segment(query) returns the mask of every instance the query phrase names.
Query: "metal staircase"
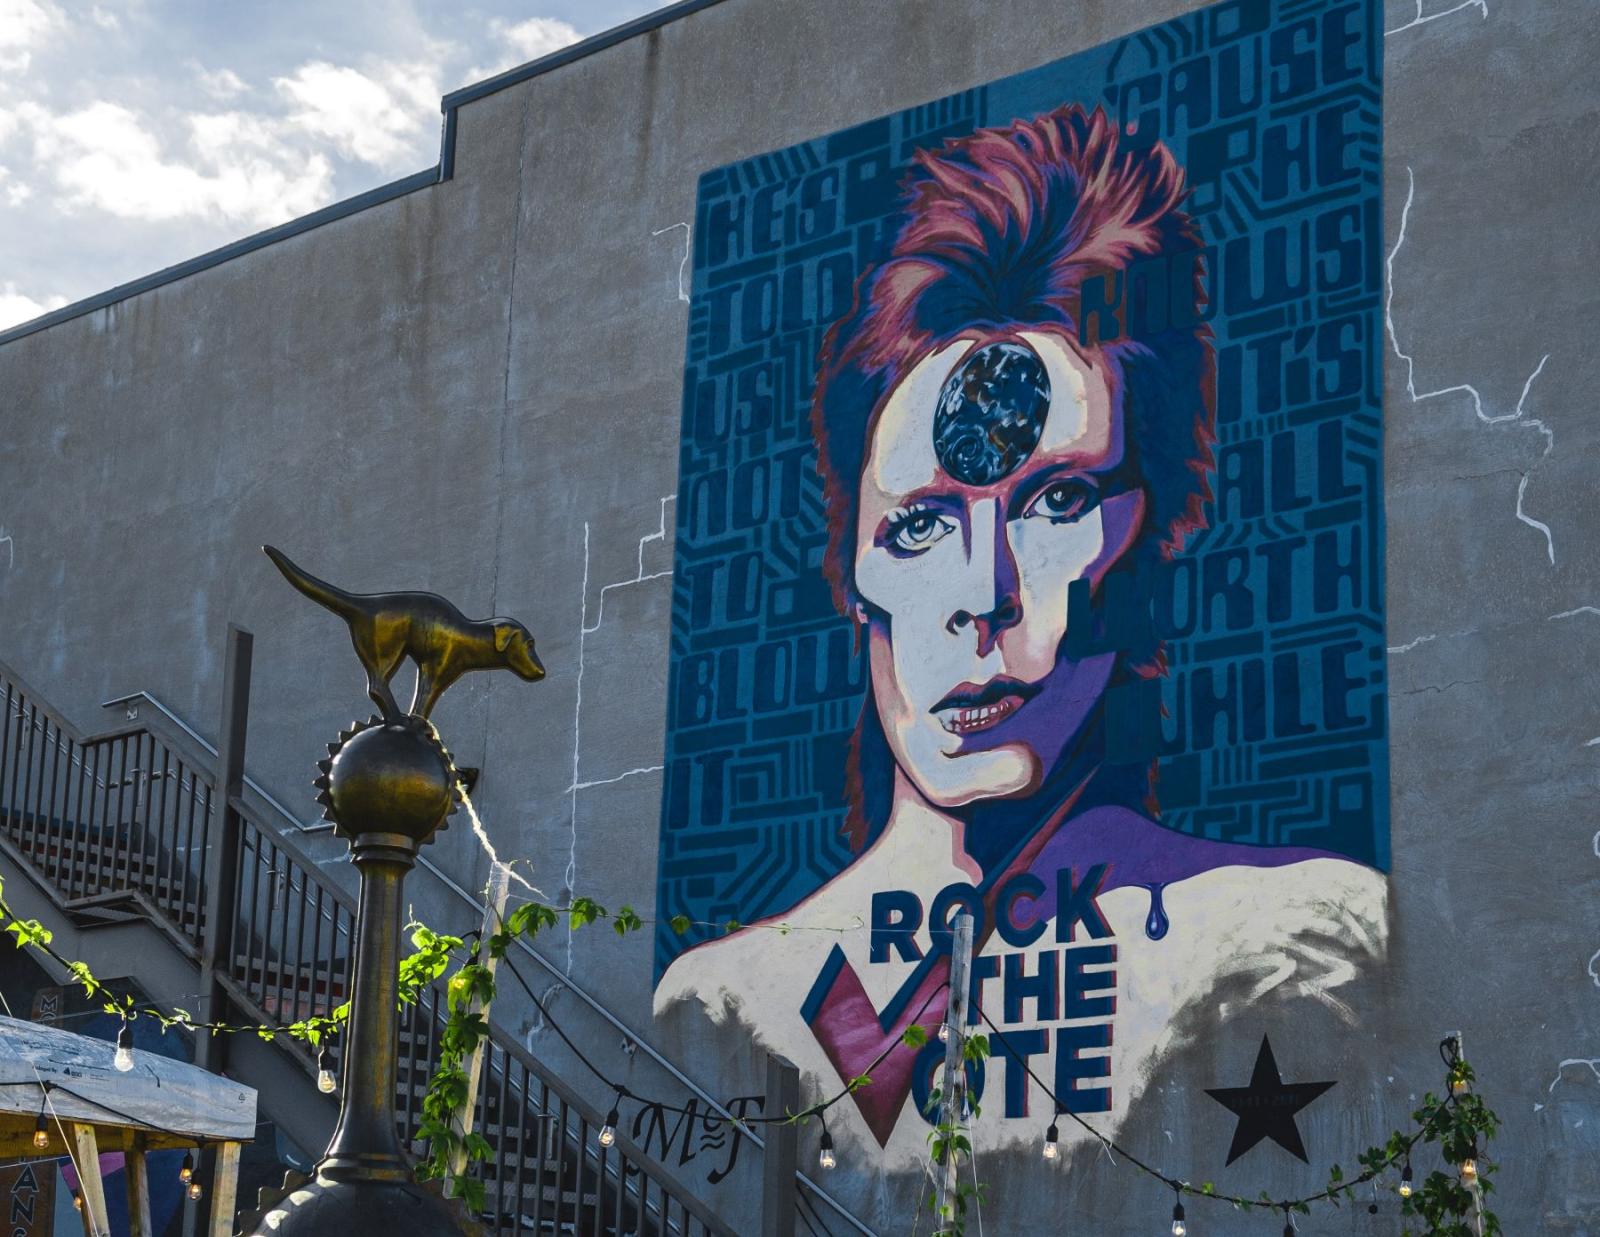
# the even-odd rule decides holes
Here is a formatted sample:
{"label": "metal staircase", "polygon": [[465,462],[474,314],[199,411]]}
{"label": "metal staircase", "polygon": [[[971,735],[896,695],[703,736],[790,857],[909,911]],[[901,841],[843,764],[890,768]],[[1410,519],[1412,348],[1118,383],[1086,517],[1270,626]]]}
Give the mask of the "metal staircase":
{"label": "metal staircase", "polygon": [[[58,913],[83,930],[141,919],[156,927],[197,970],[205,957],[209,908],[232,907],[214,977],[245,1020],[277,1024],[328,1012],[346,998],[356,911],[354,898],[329,880],[294,839],[270,823],[278,806],[248,782],[227,804],[237,822],[237,863],[227,875],[231,897],[216,898],[217,852],[224,821],[215,755],[190,731],[153,709],[99,735],[82,735],[0,661],[0,860],[35,884]],[[614,1146],[600,1147],[595,1136],[603,1115],[505,1033],[495,1028],[488,1045],[474,1123],[493,1151],[476,1169],[486,1186],[485,1230],[495,1234],[669,1235],[734,1234],[674,1174],[618,1131]],[[395,1116],[402,1140],[411,1146],[445,1020],[443,993],[432,989],[402,1013]],[[315,1063],[302,1045],[280,1036],[273,1042],[304,1069],[309,1092]],[[813,1199],[832,1204],[808,1182],[800,1182]]]}

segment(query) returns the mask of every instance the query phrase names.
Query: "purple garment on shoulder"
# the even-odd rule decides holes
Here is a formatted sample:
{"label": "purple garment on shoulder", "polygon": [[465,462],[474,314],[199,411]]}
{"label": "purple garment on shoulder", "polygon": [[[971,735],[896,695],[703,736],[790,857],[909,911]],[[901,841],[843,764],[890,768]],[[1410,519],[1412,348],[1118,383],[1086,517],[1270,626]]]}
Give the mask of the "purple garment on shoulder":
{"label": "purple garment on shoulder", "polygon": [[1102,863],[1107,868],[1098,892],[1128,886],[1158,889],[1217,868],[1229,866],[1279,867],[1319,858],[1349,859],[1345,856],[1323,849],[1293,846],[1260,846],[1203,839],[1171,830],[1131,810],[1117,806],[1101,806],[1066,821],[1029,865],[1028,872],[1043,881],[1045,890],[1037,900],[1018,904],[1015,914],[1021,928],[1056,915],[1058,870],[1073,869],[1080,873]]}

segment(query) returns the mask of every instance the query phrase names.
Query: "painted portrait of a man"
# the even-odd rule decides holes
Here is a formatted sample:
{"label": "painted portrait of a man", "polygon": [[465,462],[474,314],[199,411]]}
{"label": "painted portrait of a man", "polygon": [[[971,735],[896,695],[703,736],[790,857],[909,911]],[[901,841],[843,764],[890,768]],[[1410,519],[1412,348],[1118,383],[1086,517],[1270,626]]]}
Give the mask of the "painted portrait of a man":
{"label": "painted portrait of a man", "polygon": [[[949,968],[950,920],[965,909],[977,924],[971,1000],[995,1029],[982,1140],[1037,1139],[1041,1101],[1018,1062],[1052,1077],[1061,1106],[1117,1123],[1198,1007],[1214,1020],[1268,993],[1313,998],[1345,1016],[1336,990],[1383,948],[1385,885],[1379,872],[1328,849],[1208,838],[1164,824],[1158,762],[1128,735],[1160,728],[1160,685],[1171,669],[1160,627],[1105,602],[1109,581],[1150,581],[1208,527],[1217,472],[1217,360],[1208,316],[1207,259],[1182,167],[1163,142],[1135,141],[1103,111],[1070,105],[925,147],[913,156],[892,247],[856,279],[850,309],[826,332],[809,411],[826,506],[825,576],[865,655],[867,687],[847,748],[845,830],[853,861],[795,907],[678,956],[658,985],[657,1010],[695,996],[715,1018],[736,1018],[830,1089],[856,1075],[914,1020],[937,1024]],[[940,1050],[894,1054],[855,1097],[853,1133],[908,1161],[924,1152],[920,1112]],[[1159,313],[1138,299],[1151,286],[1166,289]]]}

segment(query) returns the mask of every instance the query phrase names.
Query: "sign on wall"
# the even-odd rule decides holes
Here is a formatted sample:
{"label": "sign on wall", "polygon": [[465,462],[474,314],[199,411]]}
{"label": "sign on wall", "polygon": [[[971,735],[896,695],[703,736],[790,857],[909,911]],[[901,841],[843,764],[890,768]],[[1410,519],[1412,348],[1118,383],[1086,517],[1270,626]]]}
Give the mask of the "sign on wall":
{"label": "sign on wall", "polygon": [[[1381,458],[1380,24],[1375,0],[1231,0],[1029,72],[707,174],[700,181],[683,411],[656,953],[657,1009],[695,996],[716,1019],[734,1017],[826,1083],[853,1078],[913,1021],[938,1022],[953,916],[965,908],[978,924],[972,1000],[1000,1040],[985,1072],[987,1138],[1036,1137],[1053,1104],[1119,1121],[1179,1032],[1225,1018],[1231,998],[1308,994],[1348,1020],[1336,990],[1382,954],[1388,838]],[[896,1054],[854,1098],[855,1135],[910,1157],[925,1153],[921,1108],[943,1047]]]}

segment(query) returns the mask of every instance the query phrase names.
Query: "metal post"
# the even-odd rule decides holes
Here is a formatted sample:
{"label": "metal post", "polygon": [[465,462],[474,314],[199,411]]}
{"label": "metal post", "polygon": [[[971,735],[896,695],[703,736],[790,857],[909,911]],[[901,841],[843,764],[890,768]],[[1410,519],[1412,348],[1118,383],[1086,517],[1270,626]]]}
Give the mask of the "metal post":
{"label": "metal post", "polygon": [[[965,1111],[966,1077],[963,1057],[970,967],[973,942],[973,918],[963,910],[954,921],[948,997],[944,1024],[948,1029],[941,1087],[941,1125],[951,1131],[959,1124]],[[936,1232],[954,1232],[954,1217],[950,1212],[956,1192],[958,1157],[947,1149],[942,1162],[937,1195]]]}
{"label": "metal post", "polygon": [[[495,863],[489,885],[480,941],[479,963],[487,970],[492,980],[498,966],[498,959],[488,947],[493,935],[502,929],[504,912],[509,890],[509,866]],[[463,1140],[471,1132],[487,1042],[481,1039],[471,1052],[466,1067],[467,1083],[463,1100],[452,1120],[453,1127]],[[468,1161],[468,1154],[464,1143],[452,1146],[449,1158],[449,1172],[452,1178],[465,1174]],[[467,1016],[480,1015],[487,1024],[490,1013],[490,1000],[479,1003],[475,995],[468,1003]]]}
{"label": "metal post", "polygon": [[334,1180],[408,1182],[411,1172],[400,1146],[394,1116],[397,1058],[398,953],[405,877],[414,862],[415,848],[400,834],[363,834],[352,846],[352,858],[360,874],[356,959],[346,1043],[345,1083],[339,1119],[327,1152],[317,1168],[318,1176]]}
{"label": "metal post", "polygon": [[[217,979],[231,969],[241,823],[232,801],[242,793],[250,690],[253,638],[250,632],[230,623],[226,650],[221,727],[219,732],[215,831],[205,860],[206,895],[205,924],[200,983],[200,1020],[210,1022],[228,1021],[229,1003]],[[226,1063],[227,1036],[200,1035],[197,1040],[195,1063],[204,1069],[220,1073]]]}
{"label": "metal post", "polygon": [[[763,1163],[763,1193],[761,1237],[794,1237],[798,1198],[796,1180],[798,1157],[799,1126],[795,1124],[768,1124]],[[795,1064],[780,1055],[769,1053],[767,1058],[765,1116],[780,1117],[799,1111],[799,1071]]]}

